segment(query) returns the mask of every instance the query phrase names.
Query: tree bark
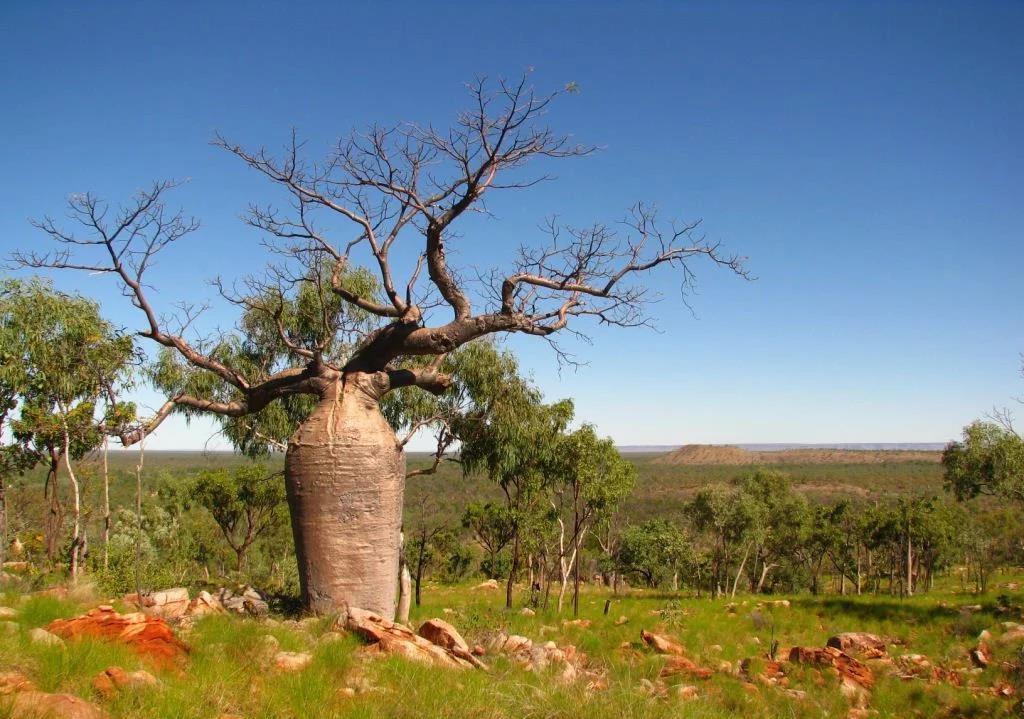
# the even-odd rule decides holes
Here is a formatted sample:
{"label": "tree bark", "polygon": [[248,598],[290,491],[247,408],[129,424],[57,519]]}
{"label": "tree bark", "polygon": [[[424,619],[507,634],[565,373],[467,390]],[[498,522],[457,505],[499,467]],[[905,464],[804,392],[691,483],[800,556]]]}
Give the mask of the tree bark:
{"label": "tree bark", "polygon": [[109,469],[108,462],[109,438],[105,435],[103,440],[102,461],[103,487],[103,527],[102,532],[103,554],[103,569],[107,571],[109,563],[109,551],[108,547],[111,523],[110,513],[109,490]]}
{"label": "tree bark", "polygon": [[379,410],[378,401],[381,391],[372,374],[348,373],[326,387],[316,408],[289,441],[285,465],[285,476],[303,603],[313,612],[329,612],[347,606],[369,610],[389,619],[395,615],[399,560],[402,504],[405,476],[405,459],[394,433]]}
{"label": "tree bark", "polygon": [[48,500],[48,507],[44,529],[47,558],[51,560],[55,559],[58,553],[63,526],[64,514],[59,492],[58,479],[58,471],[60,459],[59,451],[52,447],[49,451],[50,459],[46,482],[44,486],[44,494]]}
{"label": "tree bark", "polygon": [[399,601],[395,617],[395,621],[402,624],[408,625],[411,605],[411,578],[410,573],[406,564],[402,561],[401,565]]}

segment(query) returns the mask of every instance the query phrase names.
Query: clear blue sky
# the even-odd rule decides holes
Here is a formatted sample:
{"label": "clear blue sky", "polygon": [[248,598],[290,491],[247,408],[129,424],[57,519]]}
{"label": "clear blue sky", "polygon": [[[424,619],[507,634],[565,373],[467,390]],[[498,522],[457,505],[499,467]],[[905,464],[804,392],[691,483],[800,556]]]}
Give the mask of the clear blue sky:
{"label": "clear blue sky", "polygon": [[[568,344],[591,361],[586,368],[561,372],[546,344],[521,337],[510,342],[549,397],[574,396],[580,416],[620,443],[945,441],[965,423],[1024,391],[1017,354],[1024,348],[1020,277],[1024,259],[1024,4],[1018,2],[538,3],[55,3],[5,2],[0,14],[0,138],[0,251],[39,243],[27,218],[59,212],[68,193],[91,190],[116,200],[158,177],[192,178],[176,199],[204,222],[201,233],[163,258],[152,278],[159,306],[214,297],[202,280],[257,270],[265,260],[254,232],[237,221],[247,202],[281,200],[272,188],[208,142],[216,129],[245,144],[279,146],[295,125],[315,152],[354,127],[405,120],[445,123],[464,102],[461,83],[481,74],[514,76],[532,65],[535,84],[551,90],[575,80],[583,91],[558,103],[549,116],[552,126],[605,149],[598,155],[558,166],[558,181],[492,202],[497,219],[477,225],[456,243],[457,261],[467,265],[506,255],[508,246],[537,238],[536,223],[553,212],[578,223],[617,219],[635,200],[649,200],[682,219],[703,218],[709,235],[750,257],[753,284],[702,266],[694,317],[681,307],[669,276],[653,281],[666,297],[653,311],[661,331],[594,331],[592,347]],[[140,324],[107,278],[62,275],[59,284],[99,298],[107,315],[129,328]],[[175,422],[162,429],[151,447],[202,447],[213,425]],[[215,305],[207,327],[231,325],[231,311]]]}

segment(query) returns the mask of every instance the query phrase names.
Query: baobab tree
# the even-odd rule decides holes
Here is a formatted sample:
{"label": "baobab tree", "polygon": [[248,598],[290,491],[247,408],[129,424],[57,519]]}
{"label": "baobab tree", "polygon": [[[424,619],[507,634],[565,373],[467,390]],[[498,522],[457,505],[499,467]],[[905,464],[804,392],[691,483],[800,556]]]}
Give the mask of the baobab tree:
{"label": "baobab tree", "polygon": [[214,143],[262,175],[287,196],[287,209],[253,204],[246,221],[264,234],[279,263],[265,276],[222,287],[222,295],[245,311],[239,331],[210,341],[191,341],[185,336],[196,314],[184,307],[172,328],[151,303],[144,275],[156,255],[191,234],[199,224],[164,204],[173,182],[157,183],[115,214],[91,194],[72,196],[69,209],[86,231],[75,235],[47,218],[37,225],[61,246],[53,253],[25,252],[15,256],[26,267],[75,269],[113,274],[146,321],[138,334],[165,348],[157,384],[173,391],[150,422],[124,439],[133,442],[173,412],[214,413],[239,435],[279,421],[281,412],[304,415],[287,443],[286,482],[304,603],[314,612],[349,604],[391,615],[395,609],[405,459],[398,440],[379,409],[380,399],[397,388],[414,387],[439,395],[452,384],[443,362],[449,352],[478,338],[499,333],[520,333],[550,339],[578,319],[631,328],[649,323],[645,308],[651,296],[639,278],[656,268],[676,270],[684,290],[694,284],[693,262],[704,259],[744,276],[742,260],[700,234],[698,224],[663,224],[649,205],[636,204],[620,226],[569,227],[551,219],[539,239],[525,241],[509,268],[452,267],[446,249],[467,216],[486,211],[485,199],[500,192],[531,187],[547,176],[527,174],[534,161],[581,157],[593,151],[544,126],[543,117],[558,93],[539,95],[525,79],[469,84],[470,104],[447,130],[407,123],[355,133],[337,143],[323,161],[308,161],[295,133],[282,156],[244,148],[218,135]]}

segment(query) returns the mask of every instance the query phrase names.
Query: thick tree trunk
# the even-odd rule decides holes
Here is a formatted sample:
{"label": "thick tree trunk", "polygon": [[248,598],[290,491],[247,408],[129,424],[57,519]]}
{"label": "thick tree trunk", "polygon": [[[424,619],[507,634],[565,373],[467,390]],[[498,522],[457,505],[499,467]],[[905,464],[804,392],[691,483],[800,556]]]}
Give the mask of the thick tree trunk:
{"label": "thick tree trunk", "polygon": [[352,372],[328,388],[312,413],[289,441],[285,464],[286,486],[297,555],[302,598],[306,607],[315,612],[329,612],[346,605],[371,610],[389,619],[395,615],[405,468],[405,459],[392,430],[378,408],[378,394],[370,375]]}

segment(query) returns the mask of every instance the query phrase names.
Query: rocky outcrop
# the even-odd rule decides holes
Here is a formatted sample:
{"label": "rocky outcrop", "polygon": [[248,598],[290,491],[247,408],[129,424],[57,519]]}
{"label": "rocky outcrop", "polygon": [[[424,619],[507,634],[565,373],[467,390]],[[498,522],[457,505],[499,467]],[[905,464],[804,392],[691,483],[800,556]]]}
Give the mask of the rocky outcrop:
{"label": "rocky outcrop", "polygon": [[92,682],[92,686],[101,697],[110,698],[123,689],[137,690],[143,688],[154,687],[160,684],[155,676],[144,670],[127,672],[119,666],[111,666],[96,676]]}
{"label": "rocky outcrop", "polygon": [[435,618],[426,621],[418,628],[418,634],[432,643],[441,647],[455,656],[471,663],[479,668],[485,668],[483,663],[476,657],[464,639],[459,633],[454,626],[440,619]]}
{"label": "rocky outcrop", "polygon": [[11,719],[106,719],[108,715],[94,704],[70,694],[54,694],[36,691],[26,691],[15,694],[7,703]]}
{"label": "rocky outcrop", "polygon": [[810,664],[834,667],[844,682],[852,682],[865,689],[869,689],[873,687],[875,679],[871,668],[833,646],[827,646],[823,649],[804,647],[794,647],[790,650],[789,661],[795,663]]}
{"label": "rocky outcrop", "polygon": [[827,641],[826,645],[837,649],[842,652],[866,659],[881,658],[888,655],[887,645],[894,642],[870,633],[862,632],[847,632],[830,637]]}
{"label": "rocky outcrop", "polygon": [[77,617],[57,620],[48,625],[47,630],[64,640],[74,640],[84,637],[97,638],[127,645],[139,655],[158,665],[173,665],[188,654],[188,648],[174,633],[163,618],[147,615],[140,612],[121,615],[108,605],[103,605]]}
{"label": "rocky outcrop", "polygon": [[[457,654],[452,650],[415,633],[406,626],[393,622],[369,611],[351,607],[338,619],[344,628],[358,635],[368,642],[370,651],[398,655],[414,661],[452,668],[467,668],[482,665],[475,657],[465,658]],[[441,625],[451,626],[440,620],[432,620],[434,629],[428,629],[428,633],[436,632],[438,637],[447,644],[460,644],[459,654],[465,643],[455,631],[458,640],[448,635]],[[470,654],[466,646],[466,655]]]}
{"label": "rocky outcrop", "polygon": [[145,613],[165,618],[177,618],[185,615],[189,607],[190,599],[188,590],[183,587],[178,587],[149,593],[124,595],[123,601],[137,607]]}
{"label": "rocky outcrop", "polygon": [[686,656],[686,652],[680,644],[670,637],[642,630],[640,634],[642,642],[658,653],[667,657],[666,662],[660,672],[661,678],[678,675],[687,675],[702,679],[708,679],[715,673],[710,669],[698,665]]}
{"label": "rocky outcrop", "polygon": [[17,671],[0,672],[0,715],[14,719],[106,719],[106,714],[95,705],[78,697],[68,694],[54,694],[38,691],[33,682],[25,675]]}

